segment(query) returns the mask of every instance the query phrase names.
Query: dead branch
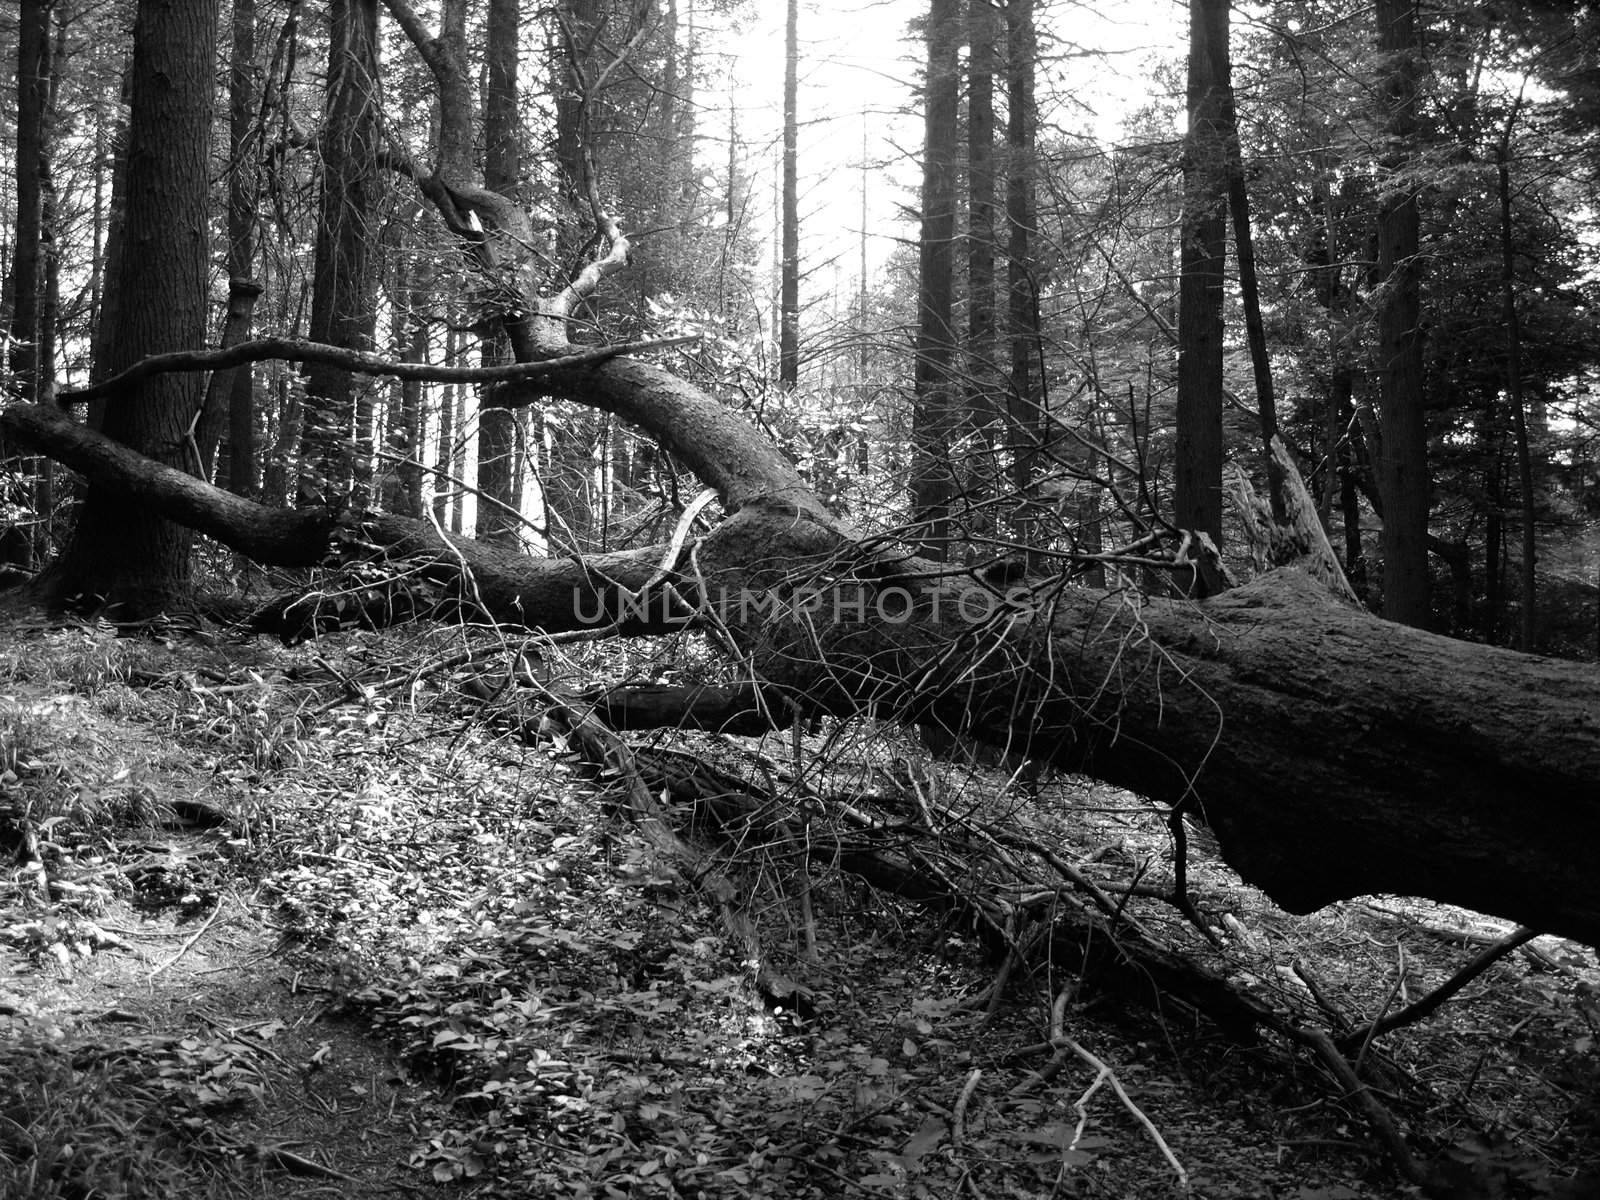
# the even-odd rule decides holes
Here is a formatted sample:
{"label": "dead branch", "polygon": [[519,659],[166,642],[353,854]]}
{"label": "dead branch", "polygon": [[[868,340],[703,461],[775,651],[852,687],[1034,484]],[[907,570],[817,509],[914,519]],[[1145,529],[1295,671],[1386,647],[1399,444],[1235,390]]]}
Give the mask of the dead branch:
{"label": "dead branch", "polygon": [[494,383],[523,382],[566,369],[602,363],[621,356],[684,345],[699,341],[698,334],[617,344],[539,360],[489,367],[446,367],[423,363],[397,362],[376,354],[293,338],[273,337],[250,340],[225,349],[181,351],[152,355],[113,376],[85,388],[57,392],[57,402],[64,406],[122,393],[137,382],[161,374],[225,369],[262,361],[329,364],[357,374],[435,383]]}
{"label": "dead branch", "polygon": [[1426,1018],[1441,1007],[1493,964],[1538,936],[1538,932],[1528,927],[1519,927],[1483,949],[1441,985],[1401,1010],[1374,1020],[1364,1027],[1341,1035],[1335,1043],[1344,1053],[1357,1046],[1363,1050],[1375,1038]]}

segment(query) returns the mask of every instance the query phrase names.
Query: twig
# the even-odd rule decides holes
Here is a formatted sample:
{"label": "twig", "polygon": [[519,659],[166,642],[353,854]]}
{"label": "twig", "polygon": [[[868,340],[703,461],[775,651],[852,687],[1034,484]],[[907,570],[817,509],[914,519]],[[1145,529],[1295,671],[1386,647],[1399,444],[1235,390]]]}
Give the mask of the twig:
{"label": "twig", "polygon": [[38,842],[36,832],[31,822],[24,820],[20,824],[26,868],[34,877],[43,904],[48,908],[52,901],[48,876]]}
{"label": "twig", "polygon": [[1368,1045],[1375,1038],[1428,1016],[1457,994],[1472,980],[1481,974],[1492,964],[1538,936],[1538,932],[1524,925],[1515,929],[1480,952],[1445,982],[1410,1005],[1391,1015],[1377,1018],[1364,1028],[1341,1036],[1337,1043],[1343,1051],[1360,1042],[1363,1056]]}
{"label": "twig", "polygon": [[1088,1120],[1087,1104],[1097,1090],[1108,1084],[1132,1116],[1140,1123],[1176,1174],[1180,1188],[1186,1195],[1190,1189],[1188,1174],[1153,1123],[1131,1099],[1109,1066],[1065,1033],[1064,1024],[1065,1010],[1071,996],[1070,989],[1062,989],[1052,1005],[1049,1046],[1055,1053],[1050,1063],[1032,1078],[1012,1090],[1010,1096],[1014,1097],[1051,1078],[1061,1069],[1071,1053],[1096,1070],[1096,1077],[1072,1105],[1079,1118],[1069,1150],[1077,1146],[1086,1128]]}
{"label": "twig", "polygon": [[952,1114],[950,1133],[952,1147],[959,1151],[964,1138],[965,1117],[969,1104],[983,1073],[981,1068],[974,1068],[969,1074],[959,1095]]}
{"label": "twig", "polygon": [[186,941],[168,961],[152,969],[147,981],[152,981],[177,963],[207,932],[223,910],[229,894],[225,893],[219,899],[212,913],[198,930]]}
{"label": "twig", "polygon": [[1427,1187],[1432,1178],[1412,1156],[1390,1114],[1361,1080],[1326,1032],[1314,1029],[1288,1029],[1289,1036],[1314,1050],[1345,1088],[1349,1097],[1362,1111],[1369,1125],[1388,1151],[1401,1175],[1410,1182]]}

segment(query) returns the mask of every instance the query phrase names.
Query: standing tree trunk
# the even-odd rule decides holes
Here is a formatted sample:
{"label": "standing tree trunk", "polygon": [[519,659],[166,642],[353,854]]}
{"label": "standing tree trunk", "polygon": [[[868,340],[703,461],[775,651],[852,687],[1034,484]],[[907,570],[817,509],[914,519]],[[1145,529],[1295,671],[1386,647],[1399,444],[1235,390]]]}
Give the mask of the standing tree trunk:
{"label": "standing tree trunk", "polygon": [[[487,69],[484,96],[485,186],[509,198],[516,195],[520,173],[517,59],[520,0],[490,0],[485,51]],[[477,484],[481,497],[476,526],[478,536],[493,542],[514,543],[520,532],[517,510],[515,418],[511,411],[480,405],[478,413],[478,463]],[[502,330],[484,344],[483,361],[486,366],[511,360],[509,339]]]}
{"label": "standing tree trunk", "polygon": [[[239,329],[223,331],[225,344],[231,331],[240,341],[250,336],[254,298],[260,294],[261,285],[252,278],[258,223],[256,215],[260,191],[255,123],[257,104],[255,71],[256,0],[233,0],[232,39],[229,78],[230,129],[227,214],[230,315],[238,311]],[[239,496],[254,496],[257,479],[255,413],[253,373],[248,366],[217,374],[230,379],[226,390],[228,422],[228,488]],[[220,387],[215,376],[211,387]]]}
{"label": "standing tree trunk", "polygon": [[911,494],[912,521],[920,527],[922,549],[930,558],[945,558],[951,536],[951,506],[956,490],[951,460],[953,433],[958,410],[953,373],[955,342],[953,323],[955,214],[961,31],[959,0],[931,0],[926,32],[925,137],[921,199],[918,323],[916,347]]}
{"label": "standing tree trunk", "polygon": [[1190,49],[1188,65],[1188,125],[1183,162],[1183,212],[1180,250],[1178,387],[1173,520],[1179,527],[1205,533],[1220,545],[1222,504],[1223,298],[1227,167],[1225,138],[1226,80],[1218,76],[1219,64],[1227,62],[1229,0],[1190,0]]}
{"label": "standing tree trunk", "polygon": [[9,362],[12,389],[23,399],[37,400],[41,375],[39,352],[41,338],[40,311],[43,288],[43,257],[42,252],[45,179],[47,175],[47,127],[51,69],[50,23],[52,0],[22,0],[18,25],[17,90],[17,121],[15,145],[16,203],[15,244],[7,298],[11,316]]}
{"label": "standing tree trunk", "polygon": [[[50,364],[40,351],[45,338],[41,311],[46,180],[48,176],[47,131],[51,68],[50,0],[21,0],[18,29],[15,247],[5,300],[10,308],[10,387],[19,398],[30,401],[40,399],[41,381],[48,378]],[[0,536],[0,566],[31,570],[35,563],[34,542],[21,527],[9,527]],[[0,465],[9,475],[17,466],[7,446],[0,441]],[[0,495],[0,501],[14,498]]]}
{"label": "standing tree trunk", "polygon": [[[1012,484],[1019,497],[1030,489],[1045,436],[1046,416],[1043,410],[1042,381],[1033,374],[1040,348],[1040,324],[1031,245],[1036,223],[1034,148],[1036,132],[1035,83],[1037,43],[1032,0],[1010,0],[1005,9],[1007,32],[1006,69],[1008,100],[1006,139],[1007,329],[1009,348],[1009,384],[1008,391]],[[1031,545],[1036,535],[1027,504],[1018,505],[1013,534],[1018,542]]]}
{"label": "standing tree trunk", "polygon": [[[108,358],[95,366],[102,376],[123,369],[147,355],[199,346],[205,337],[209,232],[209,160],[218,0],[141,0],[135,19],[123,226],[124,249],[110,285],[116,295],[115,326],[107,338]],[[39,588],[47,600],[82,608],[105,608],[118,619],[142,619],[188,602],[192,532],[127,501],[122,493],[91,482],[75,532],[59,560],[41,577]],[[201,466],[193,435],[203,398],[200,375],[168,375],[145,380],[105,405],[103,434],[159,462],[195,474]]]}
{"label": "standing tree trunk", "polygon": [[[997,385],[996,308],[995,286],[996,212],[994,80],[997,32],[995,11],[986,0],[972,0],[968,9],[969,67],[967,280],[968,284],[968,320],[966,352],[969,420],[985,437],[992,458],[992,442],[1000,415]],[[996,474],[986,461],[983,476],[986,483]]]}
{"label": "standing tree trunk", "polygon": [[[378,124],[378,0],[332,0],[326,116],[318,142],[322,172],[320,214],[315,255],[310,328],[311,340],[354,350],[370,350],[376,311],[376,278],[372,253],[377,186],[376,155],[382,139]],[[302,428],[299,501],[341,507],[348,503],[357,473],[353,438],[357,434],[355,380],[349,372],[315,363],[307,371],[307,407]]]}
{"label": "standing tree trunk", "polygon": [[1515,288],[1515,247],[1513,239],[1510,169],[1510,147],[1512,132],[1521,100],[1519,96],[1496,150],[1501,223],[1502,295],[1506,345],[1506,396],[1512,419],[1521,507],[1521,600],[1518,649],[1532,653],[1536,637],[1537,592],[1536,569],[1536,502],[1523,379],[1521,326]]}
{"label": "standing tree trunk", "polygon": [[1417,190],[1407,173],[1417,124],[1418,46],[1415,0],[1378,0],[1376,14],[1388,147],[1380,162],[1380,205],[1377,222],[1380,297],[1377,318],[1381,445],[1376,464],[1376,485],[1382,500],[1383,612],[1388,619],[1419,627],[1427,625],[1430,614],[1428,527],[1430,503],[1420,321],[1420,223]]}
{"label": "standing tree trunk", "polygon": [[787,0],[786,18],[783,111],[783,133],[779,347],[779,384],[786,389],[793,389],[798,381],[799,351],[799,227],[797,165],[798,147],[798,0]]}

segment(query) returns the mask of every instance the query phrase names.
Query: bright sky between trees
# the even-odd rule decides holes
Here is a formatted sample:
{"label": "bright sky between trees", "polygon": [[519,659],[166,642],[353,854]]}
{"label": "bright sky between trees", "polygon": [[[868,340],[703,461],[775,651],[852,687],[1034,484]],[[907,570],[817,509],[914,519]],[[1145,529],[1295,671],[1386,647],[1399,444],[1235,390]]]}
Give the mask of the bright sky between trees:
{"label": "bright sky between trees", "polygon": [[[915,234],[906,216],[916,200],[922,127],[916,99],[923,48],[909,26],[927,10],[926,0],[802,0],[800,15],[799,163],[803,267],[808,298],[852,287],[858,275],[864,197],[869,277],[880,269],[899,240]],[[1039,0],[1036,16],[1041,42],[1041,125],[1114,143],[1125,117],[1147,100],[1156,63],[1179,61],[1187,48],[1182,0],[1108,0],[1094,5],[1065,0]],[[732,82],[729,90],[711,89],[704,102],[719,142],[727,135],[730,100],[737,111],[738,135],[748,150],[756,194],[754,218],[771,242],[781,158],[782,98],[785,5],[779,0],[761,0],[754,15],[706,37]]]}

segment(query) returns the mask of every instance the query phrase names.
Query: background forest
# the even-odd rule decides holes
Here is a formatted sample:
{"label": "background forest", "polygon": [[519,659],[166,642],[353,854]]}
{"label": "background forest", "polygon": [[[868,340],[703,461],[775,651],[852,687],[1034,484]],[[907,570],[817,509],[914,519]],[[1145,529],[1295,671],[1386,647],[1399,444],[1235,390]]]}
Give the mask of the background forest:
{"label": "background forest", "polygon": [[[1585,8],[1554,4],[1397,7],[1380,15],[1332,4],[1246,6],[1194,5],[1193,36],[1223,49],[1183,57],[1184,14],[1167,5],[1131,44],[1122,11],[942,5],[870,12],[886,43],[868,53],[837,40],[859,17],[825,8],[802,12],[785,94],[776,14],[734,4],[576,3],[525,11],[506,1],[442,12],[461,37],[478,116],[470,149],[488,185],[527,207],[537,258],[554,280],[578,264],[590,229],[583,154],[595,163],[594,187],[634,243],[627,276],[583,307],[581,341],[605,344],[695,334],[671,356],[677,370],[758,419],[833,505],[870,529],[925,521],[927,547],[960,536],[966,557],[1052,549],[1082,555],[1132,543],[1161,520],[1211,532],[1236,557],[1243,541],[1222,527],[1221,464],[1252,466],[1265,420],[1286,439],[1360,595],[1389,616],[1492,642],[1590,655],[1600,639],[1600,559],[1595,548],[1595,30]],[[485,326],[486,281],[406,176],[435,119],[434,83],[397,22],[353,5],[236,5],[220,30],[211,153],[206,337],[188,348],[268,333],[445,366],[509,362],[510,349]],[[659,532],[676,484],[673,461],[613,417],[558,401],[512,412],[482,406],[473,386],[354,377],[333,367],[270,362],[217,373],[193,445],[206,473],[242,496],[372,506],[555,554],[632,545]],[[8,376],[22,398],[101,378],[119,254],[132,5],[27,4],[9,26],[4,254]],[[33,570],[62,536],[74,489],[15,448],[6,458],[4,556],[15,573]],[[1233,184],[1249,211],[1250,270],[1223,245]],[[1383,242],[1409,217],[1411,249]],[[841,64],[810,61],[813,44],[847,56]]]}

